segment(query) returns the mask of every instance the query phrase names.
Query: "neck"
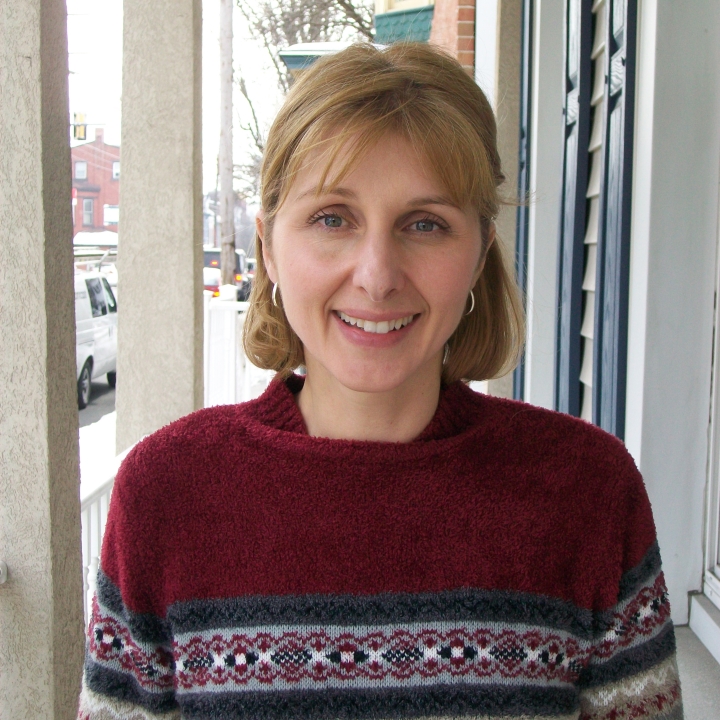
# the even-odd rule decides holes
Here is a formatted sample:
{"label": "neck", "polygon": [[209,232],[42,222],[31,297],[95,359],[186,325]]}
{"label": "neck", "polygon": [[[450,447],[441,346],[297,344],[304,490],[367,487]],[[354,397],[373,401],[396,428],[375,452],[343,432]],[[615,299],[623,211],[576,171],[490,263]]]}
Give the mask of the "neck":
{"label": "neck", "polygon": [[410,442],[419,435],[431,421],[438,405],[441,381],[439,373],[435,372],[422,382],[416,377],[391,390],[379,392],[362,392],[349,389],[328,373],[309,364],[307,376],[297,402],[310,436],[355,440],[389,442]]}

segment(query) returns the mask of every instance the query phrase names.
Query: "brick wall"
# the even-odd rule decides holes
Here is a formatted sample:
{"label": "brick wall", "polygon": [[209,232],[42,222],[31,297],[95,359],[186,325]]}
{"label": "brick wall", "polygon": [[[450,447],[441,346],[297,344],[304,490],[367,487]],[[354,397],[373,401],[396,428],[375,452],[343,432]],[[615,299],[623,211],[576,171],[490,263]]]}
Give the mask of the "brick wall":
{"label": "brick wall", "polygon": [[454,55],[470,74],[474,74],[475,52],[475,0],[435,0],[435,7],[430,42],[442,47]]}
{"label": "brick wall", "polygon": [[[71,148],[72,162],[72,184],[78,200],[73,210],[74,234],[81,231],[119,230],[117,225],[104,226],[104,205],[119,206],[119,179],[114,179],[112,174],[113,162],[120,160],[120,148],[104,142],[102,129],[97,128],[94,141]],[[83,199],[93,199],[93,225],[83,225]],[[87,180],[76,179],[76,161],[83,161],[87,163]]]}

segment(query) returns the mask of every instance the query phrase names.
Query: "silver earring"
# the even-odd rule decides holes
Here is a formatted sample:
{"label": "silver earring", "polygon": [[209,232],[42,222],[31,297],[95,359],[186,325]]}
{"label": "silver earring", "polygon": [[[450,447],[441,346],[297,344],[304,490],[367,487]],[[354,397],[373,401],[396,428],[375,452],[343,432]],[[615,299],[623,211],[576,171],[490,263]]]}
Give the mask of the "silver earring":
{"label": "silver earring", "polygon": [[471,306],[467,313],[465,313],[466,316],[471,314],[475,306],[475,300],[473,291],[471,290],[470,292]]}
{"label": "silver earring", "polygon": [[442,364],[446,366],[449,354],[450,347],[449,349],[449,343],[446,343],[445,346],[443,360]]}
{"label": "silver earring", "polygon": [[272,292],[272,302],[275,307],[278,307],[277,298],[277,292],[278,284],[274,282]]}

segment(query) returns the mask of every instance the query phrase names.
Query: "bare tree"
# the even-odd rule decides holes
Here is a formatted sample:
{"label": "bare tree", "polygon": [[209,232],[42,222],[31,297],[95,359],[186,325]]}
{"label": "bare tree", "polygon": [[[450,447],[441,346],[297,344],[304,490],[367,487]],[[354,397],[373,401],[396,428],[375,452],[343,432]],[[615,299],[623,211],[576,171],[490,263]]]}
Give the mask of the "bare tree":
{"label": "bare tree", "polygon": [[373,17],[372,4],[367,0],[259,0],[237,0],[239,9],[244,16],[252,32],[262,41],[276,70],[280,87],[286,93],[292,80],[279,57],[279,52],[290,45],[301,43],[364,39],[373,40]]}
{"label": "bare tree", "polygon": [[[374,1],[367,0],[237,0],[238,7],[245,19],[252,34],[262,43],[276,72],[279,91],[284,95],[289,89],[292,79],[279,54],[284,48],[300,43],[339,41],[373,40]],[[251,202],[257,201],[259,192],[259,173],[265,135],[241,71],[236,73],[236,84],[248,107],[249,119],[240,125],[248,141],[247,162],[235,167],[235,178],[241,182],[240,196]]]}

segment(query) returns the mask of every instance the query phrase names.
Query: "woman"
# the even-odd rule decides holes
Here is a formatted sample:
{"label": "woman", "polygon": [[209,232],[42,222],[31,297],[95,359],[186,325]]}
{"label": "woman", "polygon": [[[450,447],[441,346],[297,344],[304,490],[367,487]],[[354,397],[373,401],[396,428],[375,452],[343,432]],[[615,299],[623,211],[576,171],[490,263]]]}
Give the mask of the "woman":
{"label": "woman", "polygon": [[484,95],[454,60],[426,45],[409,45],[380,50],[362,44],[320,61],[296,83],[270,132],[262,174],[262,211],[257,222],[258,266],[244,340],[251,361],[279,374],[263,396],[247,404],[201,410],[162,429],[135,447],[118,474],[108,521],[89,636],[81,714],[84,718],[220,718],[275,719],[517,717],[598,718],[680,718],[682,714],[670,616],[649,503],[636,467],[619,440],[575,418],[472,392],[462,381],[498,376],[514,364],[523,332],[520,304],[495,239],[501,172],[492,113]]}

